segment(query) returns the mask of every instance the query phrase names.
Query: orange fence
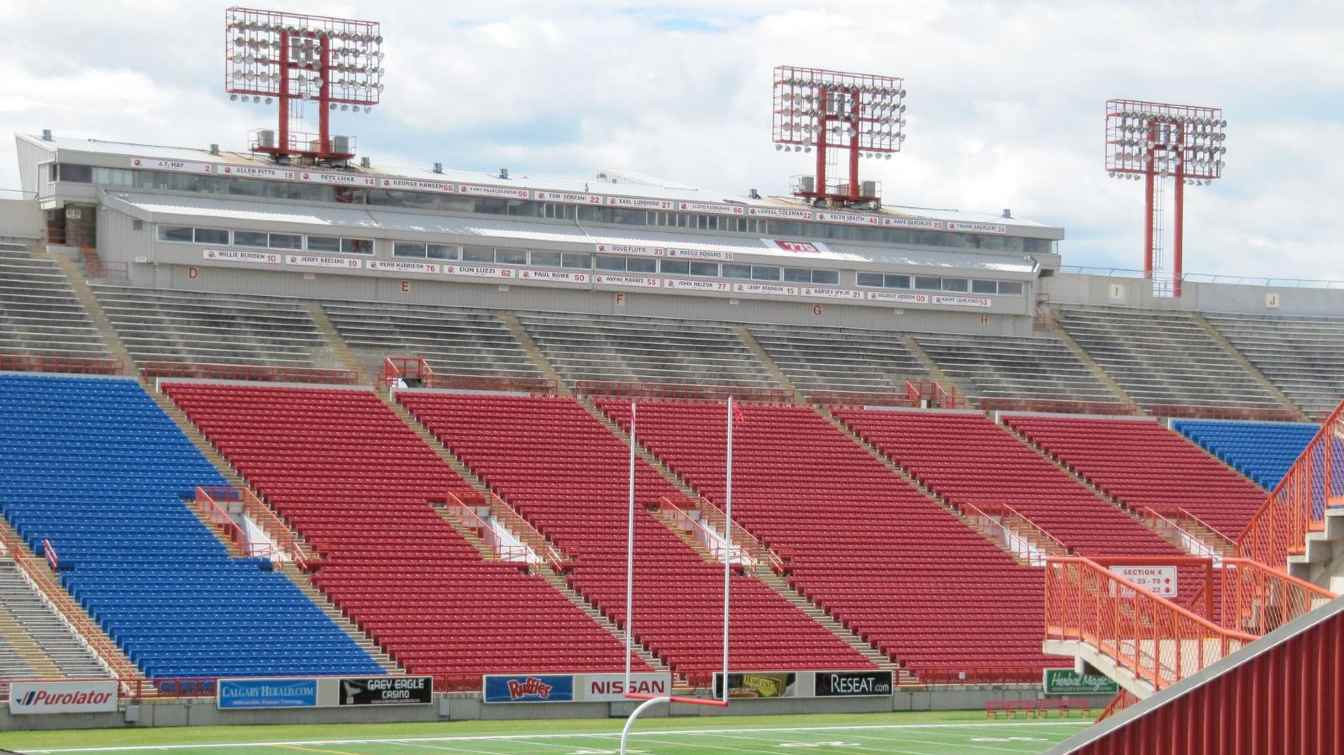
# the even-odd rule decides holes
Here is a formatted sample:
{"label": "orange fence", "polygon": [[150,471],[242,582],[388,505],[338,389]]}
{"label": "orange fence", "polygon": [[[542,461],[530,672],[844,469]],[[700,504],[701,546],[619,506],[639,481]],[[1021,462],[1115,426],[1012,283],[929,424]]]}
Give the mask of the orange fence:
{"label": "orange fence", "polygon": [[1263,635],[1311,611],[1336,597],[1332,592],[1247,559],[1223,558],[1221,571],[1222,595],[1220,623],[1223,627],[1256,635]]}
{"label": "orange fence", "polygon": [[737,386],[716,386],[663,383],[627,383],[623,382],[579,380],[574,387],[577,393],[590,396],[709,399],[725,399],[731,396],[736,400],[781,403],[792,403],[794,394],[787,389]]}
{"label": "orange fence", "polygon": [[[724,536],[727,526],[727,515],[710,501],[702,497],[697,499],[681,497],[678,501],[666,496],[659,499],[658,508],[671,511],[690,528],[704,528],[705,533],[702,539],[710,550],[720,547],[718,543]],[[763,566],[782,575],[789,570],[783,558],[775,553],[752,533],[734,521],[732,527],[731,548],[722,548],[728,558],[733,559],[735,551],[750,558],[752,563],[747,570],[754,575]]]}
{"label": "orange fence", "polygon": [[1247,408],[1210,407],[1181,405],[1149,405],[1147,409],[1149,414],[1157,417],[1249,420],[1278,421],[1299,421],[1301,417],[1297,412],[1286,408],[1261,408],[1257,409]]}
{"label": "orange fence", "polygon": [[1139,410],[1134,406],[1118,402],[1022,399],[978,398],[977,402],[981,408],[987,411],[1012,411],[1102,415],[1130,415],[1139,414]]}
{"label": "orange fence", "polygon": [[1031,566],[1044,566],[1048,557],[1066,555],[1071,552],[1069,548],[1029,519],[1006,504],[1001,504],[982,508],[970,503],[963,503],[957,507],[968,517],[976,530],[1015,557]]}
{"label": "orange fence", "polygon": [[[271,558],[276,550],[283,552],[302,571],[311,571],[320,564],[320,559],[296,539],[286,523],[267,505],[246,488],[239,490],[224,486],[205,486],[196,488],[196,503],[212,523],[224,527],[239,546],[244,549],[245,555]],[[238,505],[251,521],[261,528],[275,545],[275,550],[264,544],[253,544],[227,510],[228,505]]]}
{"label": "orange fence", "polygon": [[[572,558],[549,541],[545,536],[504,501],[493,493],[486,495],[473,491],[450,492],[444,496],[445,509],[467,526],[480,531],[483,540],[503,559],[520,560],[526,557],[528,550],[556,571],[563,573],[572,568]],[[488,510],[490,516],[511,532],[525,547],[504,545],[496,536],[493,528],[478,512],[479,508]]]}
{"label": "orange fence", "polygon": [[[1151,507],[1145,507],[1140,512],[1146,523],[1167,540],[1180,542],[1183,548],[1196,556],[1221,560],[1224,554],[1236,551],[1236,543],[1232,541],[1198,517],[1180,506],[1162,513]],[[1197,525],[1204,531],[1196,532],[1186,522]]]}
{"label": "orange fence", "polygon": [[1212,664],[1256,639],[1252,634],[1225,629],[1113,573],[1092,560],[1079,557],[1049,558],[1045,572],[1045,636],[1047,640],[1081,641],[1159,691]]}
{"label": "orange fence", "polygon": [[907,401],[911,407],[921,407],[926,400],[930,407],[950,409],[957,408],[962,403],[957,389],[954,385],[949,393],[940,383],[933,380],[905,381],[905,393]]}
{"label": "orange fence", "polygon": [[1323,531],[1326,507],[1344,504],[1344,415],[1343,401],[1326,420],[1318,432],[1252,518],[1238,539],[1239,553],[1245,558],[1277,568],[1286,568],[1288,556],[1304,553],[1307,533]]}

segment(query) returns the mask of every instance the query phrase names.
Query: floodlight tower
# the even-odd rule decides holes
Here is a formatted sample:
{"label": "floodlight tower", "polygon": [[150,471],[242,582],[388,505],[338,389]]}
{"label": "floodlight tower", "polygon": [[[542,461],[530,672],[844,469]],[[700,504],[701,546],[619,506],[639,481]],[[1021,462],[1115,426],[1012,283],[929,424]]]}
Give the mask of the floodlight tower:
{"label": "floodlight tower", "polygon": [[1160,267],[1162,260],[1162,188],[1166,177],[1174,180],[1174,207],[1172,217],[1172,296],[1180,298],[1183,261],[1183,224],[1184,190],[1186,186],[1207,185],[1221,177],[1224,165],[1226,125],[1221,108],[1190,106],[1120,99],[1113,99],[1106,102],[1106,170],[1114,178],[1145,181],[1144,276],[1153,279],[1155,263]]}
{"label": "floodlight tower", "polygon": [[[252,132],[251,151],[272,155],[280,163],[293,158],[329,163],[345,162],[354,156],[354,145],[349,136],[331,136],[329,115],[338,109],[369,112],[379,102],[383,86],[383,56],[380,23],[233,7],[226,9],[226,55],[225,86],[231,100],[256,103],[278,101],[278,139],[268,128]],[[317,134],[300,132],[294,127],[302,117],[305,101],[317,102],[319,127]]]}
{"label": "floodlight tower", "polygon": [[[798,177],[793,188],[794,194],[808,199],[815,204],[849,206],[881,202],[877,182],[859,180],[859,158],[887,159],[900,150],[905,137],[905,88],[901,78],[778,65],[774,70],[772,108],[772,137],[777,150],[808,152],[816,150],[816,175]],[[828,161],[842,153],[847,153],[848,175],[846,180],[828,181]]]}

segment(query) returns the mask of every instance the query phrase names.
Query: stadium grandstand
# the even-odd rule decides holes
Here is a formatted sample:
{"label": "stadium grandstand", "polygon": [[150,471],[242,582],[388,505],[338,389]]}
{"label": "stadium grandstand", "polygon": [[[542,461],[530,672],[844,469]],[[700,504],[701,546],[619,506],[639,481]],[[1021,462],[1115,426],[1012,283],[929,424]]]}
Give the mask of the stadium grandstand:
{"label": "stadium grandstand", "polygon": [[[1071,272],[1063,265],[1065,228],[1013,214],[935,210],[813,197],[671,187],[608,172],[559,178],[434,168],[395,171],[351,155],[279,162],[268,151],[78,139],[46,131],[14,135],[26,199],[0,201],[0,691],[11,703],[0,728],[26,728],[24,689],[110,690],[111,706],[52,710],[66,726],[115,726],[191,716],[193,723],[339,722],[508,717],[506,702],[558,702],[551,716],[628,717],[633,683],[688,704],[719,699],[748,712],[866,712],[923,707],[1032,713],[1082,706],[1126,726],[1209,679],[1231,678],[1300,640],[1339,661],[1339,644],[1314,640],[1344,583],[1339,400],[1344,397],[1332,354],[1344,331],[1344,296],[1338,289],[1186,281],[1178,298],[1146,279]],[[1078,672],[1073,696],[1061,698],[1049,679]],[[359,706],[402,702],[378,719]]]}

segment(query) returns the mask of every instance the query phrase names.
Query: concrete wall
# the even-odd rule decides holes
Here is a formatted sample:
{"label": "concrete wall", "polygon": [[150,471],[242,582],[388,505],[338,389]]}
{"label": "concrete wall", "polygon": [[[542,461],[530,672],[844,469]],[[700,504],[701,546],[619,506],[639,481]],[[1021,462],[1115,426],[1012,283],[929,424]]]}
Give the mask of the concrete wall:
{"label": "concrete wall", "polygon": [[[379,706],[298,710],[251,711],[217,710],[214,699],[185,699],[126,705],[118,713],[12,716],[6,707],[0,707],[0,730],[283,724],[328,724],[351,723],[423,722],[450,720],[511,720],[625,718],[637,703],[483,704],[478,694],[437,694],[435,704],[424,706]],[[1041,688],[1029,685],[899,688],[893,696],[870,698],[825,698],[781,700],[737,700],[726,709],[682,704],[657,707],[648,717],[691,717],[947,710],[983,710],[986,701],[1008,699],[1036,699]],[[1108,696],[1090,698],[1098,711],[1110,701]]]}
{"label": "concrete wall", "polygon": [[[1059,274],[1039,280],[1042,299],[1051,303],[1099,306],[1120,306],[1144,309],[1280,315],[1344,316],[1344,285],[1338,288],[1317,288],[1200,282],[1184,282],[1181,299],[1153,297],[1150,282],[1138,278],[1072,274]],[[1278,307],[1269,306],[1276,298]]]}
{"label": "concrete wall", "polygon": [[0,198],[0,238],[6,237],[36,240],[44,237],[44,217],[37,201],[32,199]]}

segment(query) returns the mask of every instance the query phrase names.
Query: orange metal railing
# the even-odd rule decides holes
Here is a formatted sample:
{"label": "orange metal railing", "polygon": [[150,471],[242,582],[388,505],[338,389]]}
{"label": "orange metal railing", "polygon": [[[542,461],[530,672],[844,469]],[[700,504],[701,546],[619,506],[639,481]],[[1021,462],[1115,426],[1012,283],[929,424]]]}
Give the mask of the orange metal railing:
{"label": "orange metal railing", "polygon": [[1083,641],[1124,669],[1159,690],[1205,668],[1256,639],[1254,635],[1219,626],[1115,574],[1094,561],[1079,557],[1049,558],[1045,571],[1045,639]]}
{"label": "orange metal railing", "polygon": [[1307,533],[1323,531],[1326,508],[1344,504],[1344,401],[1326,419],[1318,432],[1252,518],[1238,539],[1239,552],[1242,557],[1276,568],[1286,568],[1288,556],[1304,553]]}
{"label": "orange metal railing", "polygon": [[415,356],[387,356],[384,361],[381,380],[386,385],[391,386],[400,380],[415,381],[424,386],[429,386],[433,384],[433,372],[428,363],[423,357]]}
{"label": "orange metal railing", "polygon": [[[1142,516],[1152,528],[1170,542],[1180,542],[1184,549],[1196,556],[1210,558],[1219,561],[1227,554],[1236,552],[1236,543],[1205,523],[1198,517],[1183,508],[1178,507],[1163,514],[1150,507],[1144,507],[1141,512]],[[1196,523],[1208,534],[1192,532],[1190,527],[1181,525],[1182,520]]]}
{"label": "orange metal railing", "polygon": [[1068,547],[1012,507],[1005,504],[982,507],[967,503],[957,506],[980,533],[1024,563],[1036,567],[1044,566],[1048,557],[1068,555],[1071,551]]}
{"label": "orange metal railing", "polygon": [[[473,492],[447,492],[444,499],[445,510],[457,517],[463,524],[480,532],[483,541],[492,548],[501,559],[520,561],[527,557],[529,551],[555,571],[563,573],[569,570],[573,563],[572,557],[554,545],[538,530],[498,496],[492,493],[485,495]],[[493,526],[480,516],[478,508],[487,509],[491,517],[513,534],[524,546],[519,546],[502,543],[496,536]]]}
{"label": "orange metal railing", "polygon": [[[681,497],[677,500],[663,495],[658,502],[658,508],[672,511],[690,526],[707,528],[706,537],[716,541],[724,537],[727,526],[727,515],[708,499]],[[735,520],[732,525],[731,534],[728,538],[732,548],[724,548],[726,557],[733,558],[735,550],[738,554],[745,554],[752,562],[747,566],[748,573],[758,573],[762,566],[780,574],[786,573],[788,568],[783,558],[752,533]],[[716,547],[707,541],[706,546]]]}
{"label": "orange metal railing", "polygon": [[1238,558],[1222,559],[1220,625],[1226,628],[1256,635],[1263,635],[1307,613],[1337,597],[1334,593],[1300,579],[1250,560]]}
{"label": "orange metal railing", "polygon": [[264,544],[253,544],[226,509],[224,504],[237,503],[252,522],[262,529],[275,545],[275,549],[287,555],[301,571],[312,571],[321,563],[316,554],[299,542],[287,525],[271,508],[248,489],[236,490],[230,487],[205,486],[196,488],[196,503],[212,523],[225,528],[234,540],[244,551],[245,555],[272,558],[275,550]]}

